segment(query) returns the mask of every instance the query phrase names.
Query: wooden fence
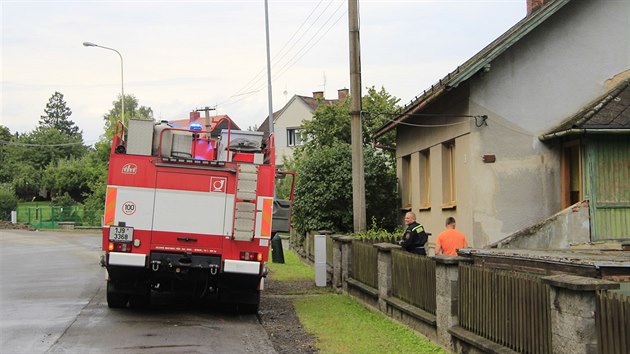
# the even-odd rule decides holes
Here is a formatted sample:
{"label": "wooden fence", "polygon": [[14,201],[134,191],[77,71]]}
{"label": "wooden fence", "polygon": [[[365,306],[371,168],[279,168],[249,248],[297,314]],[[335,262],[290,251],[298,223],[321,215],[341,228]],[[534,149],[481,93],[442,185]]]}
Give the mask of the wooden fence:
{"label": "wooden fence", "polygon": [[547,285],[543,284],[540,278],[535,276],[521,273],[483,269],[477,266],[460,264],[459,269],[458,317],[460,326],[467,330],[487,339],[521,353],[552,353],[551,336],[549,295],[550,291]]}
{"label": "wooden fence", "polygon": [[392,253],[392,295],[395,297],[435,315],[436,305],[436,285],[435,262],[430,258],[417,255],[401,250],[394,250]]}
{"label": "wooden fence", "polygon": [[352,270],[351,277],[378,290],[378,252],[371,242],[362,242],[357,240],[352,242]]}
{"label": "wooden fence", "polygon": [[630,353],[630,297],[616,292],[610,292],[605,291],[598,291],[596,307],[596,318],[599,352],[603,354]]}

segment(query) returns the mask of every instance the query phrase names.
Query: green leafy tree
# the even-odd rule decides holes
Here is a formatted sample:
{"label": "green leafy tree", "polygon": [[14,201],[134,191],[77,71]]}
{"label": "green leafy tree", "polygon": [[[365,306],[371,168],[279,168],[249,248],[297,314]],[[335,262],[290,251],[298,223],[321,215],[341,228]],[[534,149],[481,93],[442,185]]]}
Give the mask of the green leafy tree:
{"label": "green leafy tree", "polygon": [[322,146],[329,146],[337,142],[341,142],[351,144],[351,135],[349,109],[349,99],[343,101],[332,105],[320,105],[315,111],[311,120],[303,121],[302,126],[307,137],[307,143],[300,148],[305,150],[316,149]]}
{"label": "green leafy tree", "polygon": [[55,92],[49,100],[44,111],[46,114],[41,116],[41,120],[39,121],[40,127],[47,128],[55,128],[69,136],[73,137],[80,134],[79,129],[74,122],[69,119],[72,112],[64,100],[64,96],[59,92]]}
{"label": "green leafy tree", "polygon": [[[368,89],[367,95],[362,98],[362,120],[364,128],[364,143],[370,143],[371,137],[375,131],[389,121],[401,111],[398,105],[400,99],[390,95],[382,86],[379,92],[373,86]],[[393,130],[378,138],[378,145],[390,147],[386,150],[392,157],[395,150],[395,133]]]}
{"label": "green leafy tree", "polygon": [[69,195],[73,200],[81,202],[85,194],[89,192],[89,184],[92,178],[91,167],[86,158],[79,159],[61,159],[49,165],[42,173],[42,186],[51,193],[52,198],[63,195]]}
{"label": "green leafy tree", "polygon": [[41,178],[41,174],[40,170],[29,164],[16,164],[11,184],[16,196],[23,200],[31,200],[36,197],[37,197],[40,191]]}
{"label": "green leafy tree", "polygon": [[9,157],[9,153],[12,149],[8,146],[13,140],[14,138],[11,134],[10,130],[7,127],[0,125],[0,183],[9,183],[12,179],[14,169],[14,165]]}
{"label": "green leafy tree", "polygon": [[0,220],[10,220],[11,211],[16,210],[17,206],[18,200],[14,193],[12,188],[7,184],[0,184]]}
{"label": "green leafy tree", "polygon": [[312,151],[306,156],[300,156],[293,214],[294,226],[299,233],[303,234],[310,230],[326,229],[338,232],[350,231],[353,223],[352,214],[352,160],[350,144],[337,141],[331,144],[322,146]]}
{"label": "green leafy tree", "polygon": [[31,132],[21,135],[16,139],[7,147],[10,151],[7,157],[10,162],[15,162],[23,164],[28,164],[38,169],[43,169],[51,163],[63,158],[78,158],[84,155],[88,149],[83,143],[81,134],[70,136],[55,128],[49,127],[39,127]]}
{"label": "green leafy tree", "polygon": [[[297,149],[294,155],[295,164],[298,175],[294,208],[294,226],[300,234],[310,230],[327,229],[339,232],[350,232],[353,226],[352,207],[352,164],[349,104],[348,99],[333,105],[321,105],[315,112],[312,120],[303,123],[303,128],[309,139],[304,145]],[[369,143],[369,134],[387,118],[386,112],[396,111],[398,99],[389,95],[383,88],[380,92],[371,88],[363,99],[370,108],[378,109],[381,113],[363,121],[364,164],[366,199],[366,215],[374,227],[392,230],[397,226],[397,214],[398,196],[396,190],[396,177],[392,156],[372,147]]]}
{"label": "green leafy tree", "polygon": [[[153,112],[150,107],[140,106],[137,98],[133,95],[125,95],[124,102],[125,109],[124,120],[126,125],[129,119],[152,120],[153,118]],[[113,108],[103,117],[105,122],[105,135],[106,139],[111,139],[111,138],[115,132],[117,122],[121,120],[122,102],[121,96],[119,95],[116,101],[112,102]]]}

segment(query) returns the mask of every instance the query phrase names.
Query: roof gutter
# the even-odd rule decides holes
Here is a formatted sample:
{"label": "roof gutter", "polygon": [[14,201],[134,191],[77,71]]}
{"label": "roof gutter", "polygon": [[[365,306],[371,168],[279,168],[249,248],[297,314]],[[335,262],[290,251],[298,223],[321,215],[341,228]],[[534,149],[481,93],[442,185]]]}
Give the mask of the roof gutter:
{"label": "roof gutter", "polygon": [[630,129],[589,129],[573,128],[575,129],[570,129],[553,133],[543,135],[539,136],[539,140],[544,142],[553,139],[567,136],[580,135],[585,135],[590,134],[590,135],[613,134],[630,134]]}

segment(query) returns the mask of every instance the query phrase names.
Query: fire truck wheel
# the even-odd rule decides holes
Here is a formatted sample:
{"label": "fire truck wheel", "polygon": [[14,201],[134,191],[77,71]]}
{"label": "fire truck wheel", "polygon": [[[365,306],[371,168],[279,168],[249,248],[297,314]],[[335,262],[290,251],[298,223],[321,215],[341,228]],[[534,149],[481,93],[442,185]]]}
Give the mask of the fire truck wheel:
{"label": "fire truck wheel", "polygon": [[125,308],[129,299],[129,295],[125,294],[114,292],[114,287],[111,282],[107,282],[107,302],[109,308]]}
{"label": "fire truck wheel", "polygon": [[129,297],[129,301],[130,307],[140,309],[148,308],[150,305],[150,294],[146,294],[148,295],[133,295]]}
{"label": "fire truck wheel", "polygon": [[239,312],[243,314],[257,314],[259,309],[259,303],[254,303],[256,304],[239,304],[238,307]]}

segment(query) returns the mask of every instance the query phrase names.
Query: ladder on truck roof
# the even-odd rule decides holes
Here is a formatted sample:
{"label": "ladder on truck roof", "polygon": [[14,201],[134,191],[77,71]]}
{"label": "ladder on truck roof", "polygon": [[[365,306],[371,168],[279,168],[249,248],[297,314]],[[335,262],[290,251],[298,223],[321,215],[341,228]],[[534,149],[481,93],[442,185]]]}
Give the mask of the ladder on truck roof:
{"label": "ladder on truck roof", "polygon": [[241,241],[251,241],[254,235],[256,207],[257,186],[258,174],[258,166],[253,164],[238,164],[237,181],[236,205],[234,225],[234,239]]}

